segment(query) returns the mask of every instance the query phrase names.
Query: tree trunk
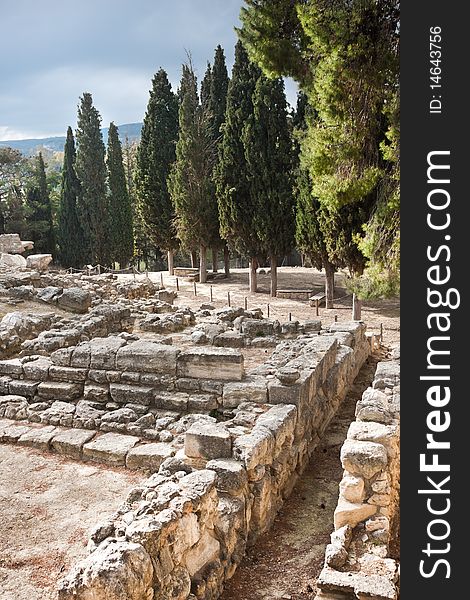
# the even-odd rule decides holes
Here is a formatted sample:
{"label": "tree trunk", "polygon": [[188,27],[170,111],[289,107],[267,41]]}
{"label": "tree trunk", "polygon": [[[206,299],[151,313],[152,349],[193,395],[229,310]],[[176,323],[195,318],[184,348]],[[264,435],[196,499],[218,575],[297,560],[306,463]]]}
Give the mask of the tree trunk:
{"label": "tree trunk", "polygon": [[225,277],[228,278],[230,274],[230,256],[228,247],[225,244],[224,249],[224,263]]}
{"label": "tree trunk", "polygon": [[168,250],[167,254],[168,266],[169,275],[172,276],[174,275],[174,251],[172,250]]}
{"label": "tree trunk", "polygon": [[325,264],[325,286],[326,304],[326,308],[330,309],[334,308],[334,275],[335,271],[334,266],[330,263]]}
{"label": "tree trunk", "polygon": [[251,258],[249,262],[250,269],[249,272],[249,288],[250,292],[255,293],[257,292],[257,259],[255,258]]}
{"label": "tree trunk", "polygon": [[271,274],[271,297],[276,297],[277,295],[277,257],[275,256],[271,256],[270,258]]}
{"label": "tree trunk", "polygon": [[197,255],[196,251],[191,251],[190,255],[191,261],[191,266],[192,268],[196,268],[197,264]]}
{"label": "tree trunk", "polygon": [[207,251],[206,247],[201,245],[200,247],[200,251],[199,274],[199,279],[200,283],[206,283],[207,279]]}
{"label": "tree trunk", "polygon": [[357,294],[353,294],[352,320],[355,321],[359,321],[361,320],[361,316],[362,302],[356,295]]}
{"label": "tree trunk", "polygon": [[212,271],[213,273],[217,273],[218,271],[218,249],[216,248],[212,248]]}

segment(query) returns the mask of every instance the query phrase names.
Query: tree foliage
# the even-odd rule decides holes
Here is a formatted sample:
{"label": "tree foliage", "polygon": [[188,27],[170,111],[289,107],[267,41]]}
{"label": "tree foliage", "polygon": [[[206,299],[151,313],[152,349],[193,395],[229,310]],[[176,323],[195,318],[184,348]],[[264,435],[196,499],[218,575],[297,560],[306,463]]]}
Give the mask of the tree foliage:
{"label": "tree foliage", "polygon": [[35,158],[34,175],[26,196],[27,234],[28,238],[34,242],[34,249],[36,253],[46,253],[55,254],[55,241],[51,203],[46,176],[45,164],[41,153]]}
{"label": "tree foliage", "polygon": [[76,156],[75,143],[72,128],[68,127],[64,153],[60,200],[58,214],[57,240],[58,244],[58,258],[61,265],[65,267],[82,268],[87,260],[84,254],[84,239],[82,227],[78,215],[77,202],[80,191],[80,184],[75,170]]}
{"label": "tree foliage", "polygon": [[84,236],[84,255],[87,262],[99,263],[105,265],[109,262],[107,212],[107,201],[105,149],[100,128],[101,118],[97,110],[93,105],[91,93],[84,92],[79,104],[76,137],[77,143],[76,172],[80,182],[80,191],[78,199],[78,213]]}
{"label": "tree foliage", "polygon": [[133,233],[132,210],[127,185],[123,162],[122,148],[118,133],[118,129],[113,122],[109,125],[107,154],[106,159],[108,178],[108,190],[109,194],[108,203],[109,216],[108,220],[109,226],[109,249],[111,261],[118,262],[121,268],[127,266],[133,255]]}
{"label": "tree foliage", "polygon": [[140,220],[146,232],[154,244],[164,251],[172,250],[178,247],[174,222],[175,215],[168,188],[167,182],[170,169],[176,158],[176,143],[178,135],[178,100],[172,89],[165,70],[160,69],[155,75],[152,81],[152,88],[143,125],[140,144],[137,151],[135,181]]}

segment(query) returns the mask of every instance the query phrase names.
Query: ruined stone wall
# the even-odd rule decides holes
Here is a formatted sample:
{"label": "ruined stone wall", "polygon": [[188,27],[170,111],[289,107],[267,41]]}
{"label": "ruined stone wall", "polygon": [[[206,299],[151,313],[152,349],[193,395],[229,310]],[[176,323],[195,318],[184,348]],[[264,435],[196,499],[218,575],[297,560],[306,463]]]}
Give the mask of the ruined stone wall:
{"label": "ruined stone wall", "polygon": [[[218,421],[211,417],[189,421],[180,448],[176,443],[174,455],[164,460],[158,471],[132,492],[125,503],[109,522],[99,525],[91,536],[89,557],[77,565],[61,583],[59,595],[60,600],[89,600],[214,599],[219,596],[225,580],[231,577],[244,554],[247,545],[269,528],[284,499],[288,496],[370,351],[363,324],[337,324],[328,331],[280,343],[268,361],[244,378],[236,361],[211,363],[213,378],[215,366],[222,384],[218,402],[222,409],[232,411],[232,419]],[[178,355],[175,361],[175,378],[198,381],[214,348],[199,348]]]}
{"label": "ruined stone wall", "polygon": [[372,386],[365,391],[356,408],[356,420],[350,426],[347,438],[341,450],[341,460],[344,472],[340,487],[340,493],[334,519],[335,530],[326,549],[325,564],[317,583],[320,590],[316,600],[336,600],[347,599],[396,600],[398,596],[398,564],[392,557],[391,544],[397,541],[400,478],[399,435],[400,410],[399,403],[400,376],[399,371],[399,352],[395,351],[393,360],[379,363]]}

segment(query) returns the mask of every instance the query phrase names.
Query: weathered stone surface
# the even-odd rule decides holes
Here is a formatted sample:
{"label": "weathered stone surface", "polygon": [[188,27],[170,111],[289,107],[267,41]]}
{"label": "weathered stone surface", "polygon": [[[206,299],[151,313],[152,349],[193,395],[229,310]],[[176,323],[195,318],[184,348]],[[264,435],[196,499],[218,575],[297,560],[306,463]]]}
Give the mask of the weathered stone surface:
{"label": "weathered stone surface", "polygon": [[368,479],[381,470],[386,466],[388,461],[386,449],[383,445],[372,442],[365,442],[347,439],[343,445],[341,451],[341,460],[343,468],[353,474],[358,474],[363,476]]}
{"label": "weathered stone surface", "polygon": [[188,411],[205,412],[209,412],[218,408],[217,398],[215,395],[205,394],[190,394],[188,401]]}
{"label": "weathered stone surface", "polygon": [[13,375],[23,375],[23,367],[21,359],[15,358],[16,359],[0,360],[0,374]]}
{"label": "weathered stone surface", "polygon": [[389,397],[379,389],[367,388],[364,392],[362,397],[356,405],[356,418],[360,421],[373,421],[379,423],[389,424],[393,422],[395,417],[393,408],[389,404]]}
{"label": "weathered stone surface", "polygon": [[148,406],[153,398],[153,388],[149,386],[125,384],[119,383],[112,383],[109,387],[109,391],[112,399],[116,402],[120,404],[131,402],[133,402]]}
{"label": "weathered stone surface", "polygon": [[157,344],[150,341],[140,340],[123,347],[118,351],[116,361],[116,368],[120,370],[127,371],[145,372],[163,374],[175,374],[176,370],[176,361],[180,351],[176,348],[172,346],[164,344]]}
{"label": "weathered stone surface", "polygon": [[233,443],[233,455],[235,459],[243,462],[248,471],[255,469],[258,465],[263,464],[272,460],[270,456],[274,450],[275,439],[269,430],[263,427],[254,427],[250,434],[240,436],[235,439]]}
{"label": "weathered stone surface", "polygon": [[84,400],[79,400],[76,406],[75,416],[85,422],[91,419],[99,418],[106,412],[103,410],[101,410],[94,407],[93,404],[88,401]]}
{"label": "weathered stone surface", "polygon": [[[375,600],[396,600],[398,593],[395,583],[396,577],[396,565],[389,567],[384,574],[377,574],[373,572],[361,573],[363,572],[344,572],[338,571],[328,566],[323,569],[317,582],[317,586],[324,591],[341,591],[344,593],[354,593],[356,597],[362,600],[366,598],[372,598]],[[376,572],[380,573],[386,569],[376,567]],[[390,560],[390,564],[395,562]]]}
{"label": "weathered stone surface", "polygon": [[393,387],[400,384],[400,365],[399,361],[393,360],[391,361],[386,361],[378,363],[374,379],[373,386],[375,388],[381,389]]}
{"label": "weathered stone surface", "polygon": [[17,442],[20,437],[30,431],[31,426],[20,425],[10,424],[9,426],[0,426],[0,441],[10,443]]}
{"label": "weathered stone surface", "polygon": [[57,381],[61,381],[79,383],[83,382],[86,380],[88,372],[86,369],[73,368],[51,365],[49,369],[49,376],[52,380]]}
{"label": "weathered stone surface", "polygon": [[218,347],[233,348],[243,348],[245,345],[246,336],[237,332],[233,331],[226,331],[216,336],[213,341],[214,346]]}
{"label": "weathered stone surface", "polygon": [[61,294],[55,299],[60,307],[72,312],[81,313],[86,313],[91,305],[91,294],[87,291],[78,287],[71,287],[63,290]]}
{"label": "weathered stone surface", "polygon": [[346,525],[350,525],[351,527],[355,527],[359,523],[367,519],[377,512],[377,507],[367,504],[358,504],[352,503],[340,498],[334,514],[334,521],[335,529],[338,529]]}
{"label": "weathered stone surface", "polygon": [[274,327],[272,321],[257,319],[245,319],[241,325],[241,329],[242,333],[249,337],[253,338],[260,337],[272,336],[274,332]]}
{"label": "weathered stone surface", "polygon": [[215,471],[217,475],[216,485],[218,490],[230,493],[235,493],[240,491],[247,483],[247,474],[243,465],[238,461],[231,459],[214,459],[207,463],[206,468]]}
{"label": "weathered stone surface", "polygon": [[188,457],[195,458],[201,458],[209,460],[216,458],[224,458],[231,457],[232,447],[232,443],[230,433],[225,427],[205,422],[196,422],[186,431],[185,438],[185,453]]}
{"label": "weathered stone surface", "polygon": [[113,433],[107,433],[98,436],[90,442],[86,443],[83,447],[83,458],[115,465],[124,465],[127,453],[139,442],[139,438],[132,436],[124,435]]}
{"label": "weathered stone surface", "polygon": [[110,398],[109,389],[109,385],[101,384],[85,384],[84,389],[83,395],[84,399],[90,401],[95,402],[104,403],[108,402]]}
{"label": "weathered stone surface", "polygon": [[353,475],[345,475],[342,479],[339,486],[341,496],[349,502],[358,504],[363,502],[365,496],[364,489],[364,481],[361,477],[357,477]]}
{"label": "weathered stone surface", "polygon": [[79,384],[71,383],[46,381],[39,384],[37,390],[40,397],[54,400],[58,399],[63,400],[71,400],[79,398],[82,394],[82,388]]}
{"label": "weathered stone surface", "polygon": [[240,382],[232,382],[224,384],[223,389],[223,397],[222,401],[224,408],[234,408],[243,402],[253,402],[263,404],[267,402],[267,384],[265,378],[253,378]]}
{"label": "weathered stone surface", "polygon": [[85,559],[76,565],[68,577],[59,583],[58,600],[153,600],[154,594],[152,587],[153,577],[153,568],[152,561],[149,555],[141,545],[125,541],[105,540],[96,550]]}
{"label": "weathered stone surface", "polygon": [[8,387],[10,395],[11,394],[24,396],[29,398],[33,397],[37,389],[39,382],[23,380],[11,380]]}
{"label": "weathered stone surface", "polygon": [[163,461],[175,454],[175,450],[170,445],[163,443],[150,443],[133,447],[128,453],[126,459],[126,466],[130,469],[144,469],[157,472]]}
{"label": "weathered stone surface", "polygon": [[[72,354],[75,349],[72,347],[68,347],[66,348],[61,348],[52,352],[50,357],[52,364],[60,366],[69,367],[71,363]],[[89,359],[85,365],[88,369],[89,365]]]}
{"label": "weathered stone surface", "polygon": [[0,234],[0,253],[4,253],[19,254],[23,253],[26,249],[25,244],[33,246],[33,242],[22,242],[19,234],[15,233],[11,233],[7,234]]}
{"label": "weathered stone surface", "polygon": [[26,268],[27,260],[22,256],[17,254],[15,255],[2,252],[0,255],[0,267],[13,268],[21,269]]}
{"label": "weathered stone surface", "polygon": [[26,262],[26,268],[33,269],[42,272],[47,271],[49,265],[52,261],[53,258],[51,254],[32,254],[27,257]]}
{"label": "weathered stone surface", "polygon": [[48,378],[48,373],[51,363],[49,359],[45,357],[41,357],[33,360],[24,361],[23,365],[23,369],[25,378],[35,381],[43,381]]}
{"label": "weathered stone surface", "polygon": [[186,377],[203,378],[221,380],[241,380],[244,374],[243,357],[239,351],[234,349],[225,348],[202,347],[183,351],[178,357],[177,370],[178,377]]}
{"label": "weathered stone surface", "polygon": [[204,566],[213,561],[218,555],[220,548],[220,542],[210,535],[207,529],[206,529],[198,543],[187,552],[185,556],[185,563],[191,577],[201,570],[202,570]]}
{"label": "weathered stone surface", "polygon": [[42,450],[48,450],[50,446],[50,443],[57,431],[56,427],[50,426],[31,429],[20,437],[17,442],[19,445],[30,446]]}
{"label": "weathered stone surface", "polygon": [[399,437],[398,425],[388,425],[367,421],[354,421],[349,427],[347,436],[349,439],[372,442],[381,444],[386,447],[388,455],[392,457],[395,456]]}
{"label": "weathered stone surface", "polygon": [[66,456],[77,459],[81,458],[83,445],[91,440],[95,436],[95,432],[93,431],[77,429],[68,429],[55,434],[51,442],[52,448],[57,452]]}

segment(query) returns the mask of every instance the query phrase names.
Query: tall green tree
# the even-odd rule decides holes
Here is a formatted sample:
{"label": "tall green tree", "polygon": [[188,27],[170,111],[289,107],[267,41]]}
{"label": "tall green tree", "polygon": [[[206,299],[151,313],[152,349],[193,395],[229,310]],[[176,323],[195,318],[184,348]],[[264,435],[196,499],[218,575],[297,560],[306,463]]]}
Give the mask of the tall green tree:
{"label": "tall green tree", "polygon": [[294,161],[293,146],[287,116],[287,106],[282,79],[269,79],[262,76],[258,79],[253,96],[253,112],[246,124],[243,135],[243,140],[249,173],[250,193],[254,214],[255,231],[263,249],[263,253],[269,257],[271,266],[271,296],[277,296],[277,274],[278,258],[288,253],[293,248],[295,223],[294,218],[293,171]]}
{"label": "tall green tree", "polygon": [[[337,236],[333,254],[346,256],[356,270],[358,265],[349,252],[351,237],[369,260],[371,265],[388,266],[396,271],[398,264],[398,146],[397,142],[399,0],[313,0],[309,2],[285,0],[246,0],[241,13],[242,27],[239,33],[253,59],[270,75],[290,75],[297,80],[317,112],[316,118],[310,120],[302,144],[303,162],[310,172],[312,192],[331,217],[326,219],[350,229],[345,236]],[[352,224],[354,214],[360,213],[363,219],[362,228]],[[352,213],[346,217],[346,205]]]}
{"label": "tall green tree", "polygon": [[0,233],[16,233],[23,234],[26,230],[26,224],[24,212],[24,197],[23,189],[25,180],[29,177],[30,166],[28,160],[24,158],[18,150],[8,147],[0,147]]}
{"label": "tall green tree", "polygon": [[200,106],[197,85],[197,80],[191,64],[184,64],[180,88],[181,102],[179,110],[179,137],[176,148],[176,161],[172,167],[169,179],[169,188],[176,215],[175,223],[178,237],[184,247],[192,250],[198,247],[200,254],[200,282],[207,281],[207,249],[211,247],[218,230],[218,218],[214,198],[212,177],[215,160],[215,150],[207,112]]}
{"label": "tall green tree", "polygon": [[260,69],[250,62],[248,55],[240,40],[235,47],[235,60],[231,78],[228,88],[225,118],[222,139],[219,150],[219,158],[216,175],[221,237],[226,240],[233,249],[250,259],[250,291],[257,292],[257,280],[256,276],[257,260],[264,252],[255,227],[256,207],[252,204],[250,170],[246,157],[243,136],[246,123],[254,117],[253,95],[257,81],[261,73]]}
{"label": "tall green tree", "polygon": [[82,268],[87,260],[84,252],[84,236],[78,213],[77,203],[80,191],[80,184],[75,170],[76,156],[75,143],[72,129],[69,125],[67,132],[64,154],[60,200],[59,204],[57,236],[58,244],[58,258],[61,265],[65,267]]}
{"label": "tall green tree", "polygon": [[107,207],[107,198],[105,154],[105,148],[100,128],[101,118],[97,109],[93,105],[92,94],[85,92],[81,98],[79,103],[76,137],[77,144],[76,165],[76,172],[80,182],[80,191],[77,204],[79,217],[84,235],[84,254],[86,262],[98,263],[104,265],[109,263]]}
{"label": "tall green tree", "polygon": [[140,144],[137,151],[135,180],[138,206],[142,224],[146,232],[154,244],[163,251],[167,252],[169,273],[173,276],[173,255],[178,246],[178,241],[174,224],[175,215],[168,189],[167,181],[171,166],[176,158],[176,145],[178,134],[178,98],[173,92],[165,70],[160,69],[155,75],[152,81],[152,87],[146,113],[144,119]]}
{"label": "tall green tree", "polygon": [[121,268],[128,265],[133,255],[133,230],[132,209],[126,179],[123,162],[122,148],[117,128],[112,121],[109,127],[107,153],[106,160],[108,176],[108,189],[109,195],[108,202],[109,244],[111,262],[118,262]]}
{"label": "tall green tree", "polygon": [[55,254],[55,243],[51,203],[47,183],[45,164],[41,153],[40,152],[35,160],[34,173],[32,184],[27,193],[26,202],[27,228],[27,235],[34,243],[35,252]]}

